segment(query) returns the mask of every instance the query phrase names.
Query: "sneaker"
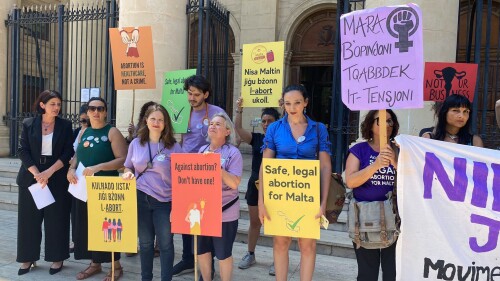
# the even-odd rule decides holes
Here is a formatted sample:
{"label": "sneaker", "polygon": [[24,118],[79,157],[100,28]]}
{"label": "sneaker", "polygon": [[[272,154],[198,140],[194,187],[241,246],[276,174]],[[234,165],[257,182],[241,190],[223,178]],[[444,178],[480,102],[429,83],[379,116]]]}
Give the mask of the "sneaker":
{"label": "sneaker", "polygon": [[184,260],[180,260],[173,268],[173,276],[179,276],[183,274],[189,273],[194,271],[194,263],[192,262],[188,262]]}
{"label": "sneaker", "polygon": [[255,254],[251,255],[248,251],[247,253],[238,264],[238,268],[243,269],[247,269],[251,267],[252,265],[256,263]]}
{"label": "sneaker", "polygon": [[274,262],[270,267],[269,271],[269,275],[274,276],[275,276],[275,269]]}

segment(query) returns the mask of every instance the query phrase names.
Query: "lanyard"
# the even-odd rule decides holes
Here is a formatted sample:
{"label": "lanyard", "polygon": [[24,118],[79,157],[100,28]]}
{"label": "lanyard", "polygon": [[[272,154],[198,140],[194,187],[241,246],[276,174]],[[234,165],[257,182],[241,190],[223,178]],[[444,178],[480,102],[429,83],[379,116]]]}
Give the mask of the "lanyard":
{"label": "lanyard", "polygon": [[[200,129],[202,129],[203,124],[207,126],[208,126],[208,103],[205,102],[205,114],[202,120],[202,124],[199,125],[201,125]],[[190,125],[193,109],[191,106],[189,122],[188,124]],[[191,130],[188,126],[188,133],[192,131]]]}
{"label": "lanyard", "polygon": [[[158,151],[157,153],[153,158],[151,150],[150,142],[148,140],[148,147],[150,160],[147,164],[147,168],[150,169],[153,167],[153,161],[155,157],[159,154],[160,154],[161,150],[160,152],[160,142],[158,142]],[[162,150],[163,152],[163,149]]]}

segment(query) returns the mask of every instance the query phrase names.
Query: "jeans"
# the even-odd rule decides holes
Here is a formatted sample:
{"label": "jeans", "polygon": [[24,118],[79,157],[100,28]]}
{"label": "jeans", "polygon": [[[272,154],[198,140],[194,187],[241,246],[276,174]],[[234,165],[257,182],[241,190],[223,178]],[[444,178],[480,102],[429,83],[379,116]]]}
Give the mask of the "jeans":
{"label": "jeans", "polygon": [[193,241],[193,236],[188,234],[182,234],[183,245],[182,260],[187,262],[191,262],[194,266]]}
{"label": "jeans", "polygon": [[151,281],[153,277],[154,241],[155,233],[160,252],[161,276],[161,281],[168,281],[172,280],[172,276],[174,256],[173,234],[171,232],[170,214],[171,212],[171,202],[161,202],[139,190],[137,191],[138,225],[140,252],[141,270],[142,281]]}

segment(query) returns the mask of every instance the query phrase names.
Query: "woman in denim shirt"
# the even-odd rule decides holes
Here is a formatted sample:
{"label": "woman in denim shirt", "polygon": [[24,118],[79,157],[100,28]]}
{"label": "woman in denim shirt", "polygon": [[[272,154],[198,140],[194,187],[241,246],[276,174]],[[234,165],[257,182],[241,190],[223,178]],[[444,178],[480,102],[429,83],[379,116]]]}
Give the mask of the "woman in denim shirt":
{"label": "woman in denim shirt", "polygon": [[[326,203],[331,177],[330,144],[326,127],[321,123],[313,121],[305,114],[308,101],[306,89],[301,85],[291,85],[286,87],[282,96],[286,113],[283,118],[273,123],[268,127],[263,146],[263,158],[320,160],[320,176],[321,204],[316,219],[320,218],[325,213]],[[287,280],[289,260],[288,251],[292,240],[291,237],[275,236],[273,240],[273,249],[276,274],[276,280]],[[316,248],[316,239],[300,238],[298,240],[301,256],[300,280],[312,280],[315,266]],[[264,205],[264,185],[259,190],[259,217],[262,224],[265,218],[270,219]],[[259,177],[261,183],[263,174],[262,165]]]}

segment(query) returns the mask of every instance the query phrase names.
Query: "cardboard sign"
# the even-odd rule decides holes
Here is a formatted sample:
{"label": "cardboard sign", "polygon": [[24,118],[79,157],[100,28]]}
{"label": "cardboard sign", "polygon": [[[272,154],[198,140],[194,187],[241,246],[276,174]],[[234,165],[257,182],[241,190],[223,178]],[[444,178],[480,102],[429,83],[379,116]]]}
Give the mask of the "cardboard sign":
{"label": "cardboard sign", "polygon": [[151,26],[145,26],[143,27],[110,28],[110,40],[112,55],[115,89],[118,90],[144,89],[156,89],[152,36]]}
{"label": "cardboard sign", "polygon": [[472,102],[474,98],[477,76],[478,64],[458,63],[434,62],[425,62],[424,89],[424,101],[444,101],[449,95],[456,94],[462,95],[468,98]]}
{"label": "cardboard sign", "polygon": [[86,178],[87,183],[88,205],[88,250],[95,251],[120,252],[124,252],[137,253],[138,224],[137,219],[137,203],[136,184],[135,180],[124,180],[120,177],[108,177],[92,176]]}
{"label": "cardboard sign", "polygon": [[264,233],[267,235],[273,235],[316,239],[320,239],[320,219],[314,219],[320,209],[320,175],[319,160],[291,160],[263,158],[264,204],[271,220],[265,220],[264,225]]}
{"label": "cardboard sign", "polygon": [[187,93],[184,89],[184,80],[189,77],[196,74],[196,69],[190,69],[186,70],[182,70],[169,72],[165,72],[163,87],[161,104],[167,109],[171,119],[174,133],[186,133],[189,123],[190,113],[191,107],[188,100]]}
{"label": "cardboard sign", "polygon": [[172,233],[177,233],[197,235],[222,237],[222,184],[221,173],[220,154],[214,153],[203,154],[175,153],[171,155],[172,187],[172,211],[171,215],[172,229]]}
{"label": "cardboard sign", "polygon": [[243,48],[242,63],[241,94],[244,100],[243,107],[278,107],[278,102],[281,97],[283,86],[284,41],[278,42],[273,42],[250,44],[244,44]]}
{"label": "cardboard sign", "polygon": [[399,6],[383,7],[357,11],[342,15],[340,21],[341,44],[340,49],[341,65],[342,101],[350,110],[367,110],[413,108],[423,108],[423,52],[422,15],[419,7],[413,4]]}

